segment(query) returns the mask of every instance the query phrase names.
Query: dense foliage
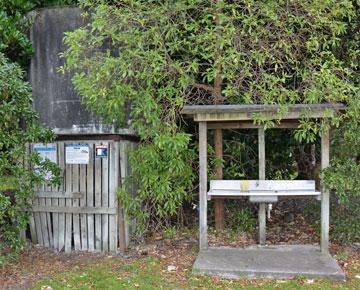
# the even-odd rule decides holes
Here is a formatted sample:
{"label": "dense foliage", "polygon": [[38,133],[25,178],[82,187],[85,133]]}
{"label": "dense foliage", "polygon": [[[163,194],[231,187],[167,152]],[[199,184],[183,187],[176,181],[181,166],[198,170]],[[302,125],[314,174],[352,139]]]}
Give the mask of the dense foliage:
{"label": "dense foliage", "polygon": [[8,1],[1,1],[0,6],[0,52],[4,53],[10,60],[15,61],[24,66],[32,52],[31,44],[29,40],[26,36],[25,32],[29,25],[29,21],[24,15],[34,7],[33,1],[17,0],[10,0]]}
{"label": "dense foliage", "polygon": [[[184,132],[179,111],[185,103],[198,104],[222,102],[229,103],[283,104],[278,114],[279,119],[287,110],[286,104],[302,103],[342,102],[352,107],[346,114],[333,120],[333,125],[351,126],[339,132],[339,140],[359,141],[358,137],[347,136],[350,129],[358,130],[358,100],[356,78],[358,47],[352,38],[358,24],[357,5],[355,1],[315,0],[289,1],[229,1],[191,0],[169,1],[108,1],[85,0],[81,3],[90,22],[87,26],[67,34],[64,42],[70,47],[64,54],[67,62],[64,68],[75,71],[73,82],[86,104],[109,121],[124,122],[124,107],[131,103],[131,126],[138,132],[143,142],[132,156],[133,177],[139,180],[138,196],[135,200],[123,192],[121,198],[125,203],[128,211],[145,221],[151,214],[159,218],[174,214],[177,208],[187,196],[193,181],[192,164],[195,156],[189,148],[190,135]],[[329,124],[307,120],[306,113],[295,135],[298,140],[315,141],[318,133]],[[343,162],[335,161],[336,176],[345,180],[349,175],[348,170],[358,177],[358,162],[347,155]],[[267,128],[274,124],[261,115],[254,115],[255,122],[265,123]],[[354,144],[350,145],[349,152],[356,155]],[[329,177],[329,185],[338,187]]]}
{"label": "dense foliage", "polygon": [[4,53],[9,59],[16,62],[25,67],[33,51],[31,43],[26,34],[27,29],[31,23],[31,19],[26,17],[26,13],[36,8],[53,5],[61,5],[76,4],[76,0],[8,0],[4,1],[0,1],[0,52]]}
{"label": "dense foliage", "polygon": [[[30,85],[24,81],[26,67],[32,52],[31,44],[25,32],[31,23],[30,19],[26,17],[26,13],[37,7],[55,4],[68,4],[75,1],[46,1],[36,0],[32,1],[22,0],[0,1],[0,264],[5,251],[19,249],[23,242],[20,237],[20,232],[26,228],[29,207],[33,192],[33,186],[44,181],[42,176],[51,169],[55,174],[59,170],[48,161],[41,160],[35,155],[26,155],[26,144],[33,142],[48,142],[53,138],[53,134],[48,130],[40,126],[36,115],[32,108],[32,95]],[[58,181],[54,173],[54,182]],[[31,169],[37,167],[36,172]]]}
{"label": "dense foliage", "polygon": [[[19,65],[12,63],[0,52],[0,100],[1,104],[0,109],[0,185],[0,255],[5,248],[17,249],[21,246],[20,231],[25,229],[27,223],[28,209],[31,201],[33,190],[33,185],[44,181],[41,173],[48,170],[56,171],[55,166],[48,161],[40,160],[38,156],[33,154],[26,157],[27,143],[36,142],[46,142],[52,139],[52,133],[40,126],[37,119],[37,115],[33,112],[31,104],[32,97],[30,85],[23,81],[23,72]],[[30,166],[39,168],[36,172],[30,169]]]}

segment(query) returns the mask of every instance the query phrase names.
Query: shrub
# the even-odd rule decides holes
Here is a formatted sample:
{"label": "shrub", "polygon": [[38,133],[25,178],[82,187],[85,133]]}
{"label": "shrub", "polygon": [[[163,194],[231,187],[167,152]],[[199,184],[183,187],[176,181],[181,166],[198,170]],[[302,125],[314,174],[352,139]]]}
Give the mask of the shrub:
{"label": "shrub", "polygon": [[23,72],[17,63],[12,63],[0,52],[0,169],[0,255],[6,249],[11,249],[16,250],[21,248],[22,242],[20,238],[20,232],[25,229],[34,185],[45,181],[43,175],[35,173],[31,168],[36,166],[41,172],[49,170],[54,172],[53,182],[58,182],[58,171],[55,165],[48,161],[41,160],[37,154],[27,155],[27,144],[33,142],[50,142],[53,136],[52,132],[44,128],[39,124],[37,116],[32,109],[32,100],[31,89],[28,83],[23,81]]}
{"label": "shrub", "polygon": [[229,213],[227,218],[228,224],[229,227],[233,230],[239,232],[247,232],[251,233],[252,232],[256,229],[257,221],[254,211],[249,208],[243,208],[239,209],[234,203],[231,207],[228,206],[228,210],[230,207]]}
{"label": "shrub", "polygon": [[[351,198],[346,205],[340,204],[337,198],[333,198],[331,201],[330,214],[330,238],[333,242],[341,244],[349,244],[360,241],[360,215],[359,198]],[[320,234],[320,203],[315,201],[308,203],[304,210],[311,220],[318,221],[310,225]]]}

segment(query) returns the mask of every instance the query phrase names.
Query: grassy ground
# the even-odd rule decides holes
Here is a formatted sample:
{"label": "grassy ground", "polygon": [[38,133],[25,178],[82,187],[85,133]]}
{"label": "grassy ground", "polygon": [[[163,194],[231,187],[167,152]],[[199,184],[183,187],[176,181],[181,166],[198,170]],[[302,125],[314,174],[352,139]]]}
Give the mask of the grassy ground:
{"label": "grassy ground", "polygon": [[[352,248],[339,247],[332,244],[331,250],[336,256],[342,269],[346,272],[347,282],[334,282],[324,279],[308,279],[300,277],[292,280],[265,279],[247,280],[229,280],[206,276],[198,276],[191,273],[193,263],[197,253],[197,244],[194,236],[177,236],[177,237],[155,240],[150,244],[135,247],[130,250],[127,257],[104,255],[106,254],[81,252],[69,254],[59,253],[39,247],[30,247],[26,249],[16,258],[0,269],[0,289],[148,289],[360,289],[360,252]],[[168,271],[170,266],[176,267],[173,271]]]}
{"label": "grassy ground", "polygon": [[[330,248],[331,254],[335,256],[347,276],[347,282],[334,282],[324,279],[308,279],[299,277],[289,281],[275,279],[239,280],[231,280],[192,275],[192,265],[198,252],[197,237],[197,230],[176,229],[155,235],[148,240],[146,245],[135,245],[127,252],[128,257],[113,256],[97,253],[76,252],[69,254],[54,252],[50,250],[35,246],[26,248],[19,256],[0,268],[0,289],[46,289],[44,286],[51,286],[48,289],[360,289],[360,250],[353,247],[348,247],[332,244]],[[269,222],[267,244],[312,244],[318,241],[319,237],[306,220],[297,216],[293,221]],[[238,247],[243,247],[256,243],[255,234],[230,231],[218,232],[209,230],[209,245],[224,245]],[[177,267],[172,271],[168,271],[169,266]]]}
{"label": "grassy ground", "polygon": [[332,288],[343,289],[360,289],[360,279],[355,278],[355,276],[349,278],[347,282],[343,283],[334,283],[328,280],[312,280],[300,278],[288,281],[280,280],[238,280],[238,281],[199,276],[195,276],[191,274],[190,269],[183,275],[179,275],[179,271],[168,272],[166,264],[162,263],[159,259],[150,257],[142,259],[130,260],[104,258],[92,265],[56,275],[50,278],[41,279],[32,286],[32,289],[40,289],[44,286],[50,286],[54,289],[133,289],[137,288],[142,289],[245,289],[328,289]]}

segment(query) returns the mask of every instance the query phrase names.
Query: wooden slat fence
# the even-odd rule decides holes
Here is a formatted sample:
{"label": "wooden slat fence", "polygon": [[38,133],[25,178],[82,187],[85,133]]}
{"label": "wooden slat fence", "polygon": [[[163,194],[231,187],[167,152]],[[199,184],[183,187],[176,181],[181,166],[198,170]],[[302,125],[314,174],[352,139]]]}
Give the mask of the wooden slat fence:
{"label": "wooden slat fence", "polygon": [[[122,248],[127,247],[129,230],[117,201],[116,192],[122,181],[129,173],[128,156],[127,152],[135,147],[134,141],[56,141],[57,157],[57,163],[62,173],[62,182],[59,187],[43,186],[36,188],[36,196],[33,201],[32,213],[29,224],[32,242],[61,251],[69,252],[73,250],[116,252],[120,242]],[[66,144],[89,144],[89,164],[66,164]],[[107,157],[95,157],[95,145],[107,145],[108,151]],[[30,145],[30,150],[33,150],[33,145]],[[119,226],[119,220],[124,224]]]}

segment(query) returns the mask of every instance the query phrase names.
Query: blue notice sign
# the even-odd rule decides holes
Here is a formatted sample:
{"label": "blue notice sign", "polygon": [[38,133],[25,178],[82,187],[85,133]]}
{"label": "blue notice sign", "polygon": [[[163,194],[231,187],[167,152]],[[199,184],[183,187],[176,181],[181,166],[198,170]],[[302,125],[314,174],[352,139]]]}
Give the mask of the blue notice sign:
{"label": "blue notice sign", "polygon": [[97,157],[104,158],[108,156],[108,145],[104,144],[99,144],[95,145],[95,157]]}

